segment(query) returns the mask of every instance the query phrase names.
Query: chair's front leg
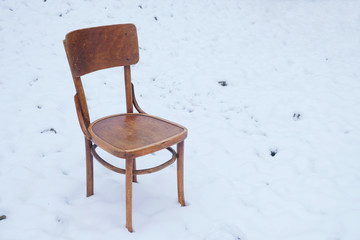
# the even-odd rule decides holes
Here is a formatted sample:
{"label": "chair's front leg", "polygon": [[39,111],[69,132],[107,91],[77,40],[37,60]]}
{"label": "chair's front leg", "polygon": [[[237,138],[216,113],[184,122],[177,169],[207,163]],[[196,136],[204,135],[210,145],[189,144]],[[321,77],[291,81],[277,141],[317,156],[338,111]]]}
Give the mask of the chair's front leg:
{"label": "chair's front leg", "polygon": [[177,177],[178,195],[178,200],[181,205],[181,206],[185,206],[184,193],[184,178],[183,174],[184,162],[184,141],[183,141],[177,144]]}
{"label": "chair's front leg", "polygon": [[126,227],[130,233],[131,232],[132,232],[132,191],[133,171],[133,160],[132,158],[128,158],[127,160],[126,158]]}
{"label": "chair's front leg", "polygon": [[93,157],[91,151],[92,146],[92,142],[85,137],[85,142],[86,160],[86,178],[87,190],[87,194],[86,196],[88,197],[92,195],[93,195],[94,191],[93,172]]}

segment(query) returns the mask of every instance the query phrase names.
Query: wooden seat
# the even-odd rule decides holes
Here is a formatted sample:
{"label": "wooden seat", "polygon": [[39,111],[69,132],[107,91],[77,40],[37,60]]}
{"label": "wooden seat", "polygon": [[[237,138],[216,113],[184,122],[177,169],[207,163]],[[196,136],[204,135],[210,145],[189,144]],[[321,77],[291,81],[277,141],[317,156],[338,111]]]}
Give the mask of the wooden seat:
{"label": "wooden seat", "polygon": [[142,156],[171,146],[185,139],[187,132],[185,128],[179,125],[163,119],[145,114],[122,114],[110,116],[94,121],[88,128],[93,142],[108,152],[120,158],[133,158]]}
{"label": "wooden seat", "polygon": [[[74,98],[79,122],[85,138],[87,196],[91,196],[94,192],[93,169],[93,157],[110,170],[126,175],[126,227],[132,233],[132,182],[137,182],[137,175],[146,174],[158,171],[177,161],[177,178],[178,200],[181,205],[185,207],[183,178],[184,141],[187,136],[187,129],[180,125],[145,113],[140,107],[136,99],[133,85],[131,81],[131,70],[130,66],[137,63],[139,59],[139,51],[136,28],[133,24],[114,25],[76,30],[67,34],[64,41],[64,45],[71,71],[76,90]],[[91,122],[88,110],[85,94],[80,76],[99,70],[120,66],[124,66],[124,74],[126,105],[127,113],[107,116]],[[136,158],[167,148],[172,154],[171,159],[158,166],[146,169],[136,169]],[[119,168],[107,162],[98,155],[96,151],[97,146],[113,155],[126,160],[125,169]],[[140,113],[133,114],[133,106]],[[170,147],[177,144],[177,151]]]}

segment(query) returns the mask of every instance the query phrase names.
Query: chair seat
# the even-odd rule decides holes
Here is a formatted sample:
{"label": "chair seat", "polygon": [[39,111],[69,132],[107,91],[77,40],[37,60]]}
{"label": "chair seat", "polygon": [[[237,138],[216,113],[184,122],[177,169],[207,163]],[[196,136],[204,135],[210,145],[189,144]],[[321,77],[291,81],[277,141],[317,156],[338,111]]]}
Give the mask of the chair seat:
{"label": "chair seat", "polygon": [[101,148],[114,155],[121,158],[135,158],[169,147],[182,141],[187,137],[187,129],[180,125],[157,117],[145,114],[128,113],[126,114],[121,114],[104,117],[93,122],[88,129],[93,142]]}

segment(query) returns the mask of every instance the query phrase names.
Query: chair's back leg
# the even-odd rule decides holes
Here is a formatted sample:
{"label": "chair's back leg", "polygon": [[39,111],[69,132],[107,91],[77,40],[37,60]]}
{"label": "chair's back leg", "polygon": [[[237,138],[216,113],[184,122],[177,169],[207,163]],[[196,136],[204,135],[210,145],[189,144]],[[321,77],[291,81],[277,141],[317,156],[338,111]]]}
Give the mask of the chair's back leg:
{"label": "chair's back leg", "polygon": [[183,174],[184,162],[184,141],[183,141],[177,144],[177,178],[178,196],[178,200],[181,205],[181,206],[185,206],[184,193],[184,178]]}
{"label": "chair's back leg", "polygon": [[[136,160],[134,157],[133,162],[133,171],[137,170],[136,169]],[[137,183],[137,175],[133,174],[133,182],[136,183]]]}
{"label": "chair's back leg", "polygon": [[94,192],[93,173],[93,157],[91,151],[92,146],[92,142],[85,137],[85,141],[86,159],[86,173],[87,191],[87,197],[91,196]]}
{"label": "chair's back leg", "polygon": [[131,232],[132,232],[132,191],[133,171],[133,160],[132,158],[128,158],[127,160],[126,158],[126,227],[130,233]]}

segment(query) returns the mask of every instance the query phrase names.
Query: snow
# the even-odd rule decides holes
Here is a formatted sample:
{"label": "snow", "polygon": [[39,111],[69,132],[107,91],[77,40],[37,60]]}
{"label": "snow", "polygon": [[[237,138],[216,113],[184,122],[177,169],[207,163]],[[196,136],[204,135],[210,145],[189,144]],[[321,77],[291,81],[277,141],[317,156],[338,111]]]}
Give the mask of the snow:
{"label": "snow", "polygon": [[[6,219],[0,221],[0,240],[38,239],[239,239],[243,240],[284,239],[329,240],[360,239],[360,146],[360,83],[359,76],[360,54],[360,0],[328,1],[299,0],[183,1],[111,1],[0,0],[0,145],[0,215],[6,215]],[[133,23],[137,26],[140,48],[140,62],[131,69],[139,104],[146,112],[180,123],[188,128],[189,135],[185,143],[185,208],[177,204],[176,167],[172,166],[157,173],[138,177],[139,183],[134,185],[133,200],[133,225],[135,232],[131,234],[125,229],[125,176],[114,173],[95,163],[95,195],[85,198],[85,168],[83,136],[78,124],[73,101],[74,89],[62,42],[66,33],[81,28],[120,23]],[[116,68],[83,77],[92,121],[101,116],[125,111],[122,68]],[[138,159],[138,167],[152,166],[170,157],[166,151]],[[103,153],[113,163],[123,167],[124,161]],[[226,81],[227,86],[221,86],[220,81]]]}

